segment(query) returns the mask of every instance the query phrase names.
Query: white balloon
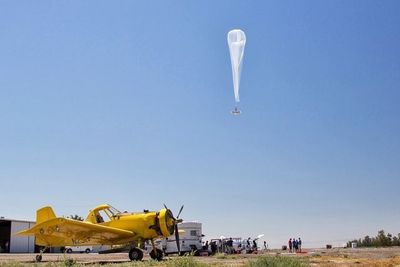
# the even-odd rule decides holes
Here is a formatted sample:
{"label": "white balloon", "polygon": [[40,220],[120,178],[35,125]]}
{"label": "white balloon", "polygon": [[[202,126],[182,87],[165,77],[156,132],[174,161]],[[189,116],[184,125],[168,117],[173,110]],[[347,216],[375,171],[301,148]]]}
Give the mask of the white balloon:
{"label": "white balloon", "polygon": [[230,54],[232,68],[233,82],[235,102],[236,100],[237,104],[240,100],[239,96],[239,92],[240,78],[245,46],[246,42],[246,38],[245,33],[239,29],[235,29],[228,32],[227,38]]}

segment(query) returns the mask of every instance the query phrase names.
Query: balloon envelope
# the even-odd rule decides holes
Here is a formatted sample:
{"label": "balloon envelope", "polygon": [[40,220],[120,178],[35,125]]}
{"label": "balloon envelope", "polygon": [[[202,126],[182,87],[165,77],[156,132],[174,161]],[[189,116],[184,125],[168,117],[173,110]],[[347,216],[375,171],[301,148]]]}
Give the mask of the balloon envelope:
{"label": "balloon envelope", "polygon": [[232,68],[233,82],[235,101],[238,102],[240,101],[239,94],[240,77],[243,59],[245,45],[246,43],[246,38],[245,33],[239,29],[235,29],[228,32],[227,38],[230,54]]}

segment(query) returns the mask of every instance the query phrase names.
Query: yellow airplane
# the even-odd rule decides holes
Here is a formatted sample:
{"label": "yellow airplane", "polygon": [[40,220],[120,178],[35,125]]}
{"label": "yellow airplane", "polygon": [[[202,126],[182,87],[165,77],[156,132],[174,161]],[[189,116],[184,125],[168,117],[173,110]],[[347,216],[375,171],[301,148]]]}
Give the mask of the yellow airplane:
{"label": "yellow airplane", "polygon": [[175,233],[175,237],[178,250],[180,253],[179,234],[177,223],[182,222],[179,216],[184,206],[182,206],[176,219],[170,210],[164,204],[164,208],[157,212],[145,210],[141,212],[128,213],[119,211],[108,204],[104,204],[96,207],[90,211],[85,221],[80,221],[62,217],[57,217],[51,207],[47,206],[37,210],[36,223],[34,227],[17,233],[17,235],[34,235],[36,245],[44,247],[36,257],[37,262],[42,261],[42,254],[46,248],[55,247],[89,245],[106,245],[115,246],[119,247],[102,252],[107,253],[120,252],[122,249],[129,248],[129,258],[133,261],[142,260],[143,256],[143,251],[139,248],[144,248],[144,242],[150,240],[153,248],[150,254],[151,258],[161,260],[163,256],[163,252],[155,247],[154,239],[161,238],[165,238]]}

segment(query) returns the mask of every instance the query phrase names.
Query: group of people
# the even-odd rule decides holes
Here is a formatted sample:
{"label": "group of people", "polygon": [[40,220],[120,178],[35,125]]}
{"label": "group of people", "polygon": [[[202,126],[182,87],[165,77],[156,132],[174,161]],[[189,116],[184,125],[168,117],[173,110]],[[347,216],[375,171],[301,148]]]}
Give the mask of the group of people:
{"label": "group of people", "polygon": [[203,247],[202,245],[203,250],[204,250],[208,251],[210,246],[211,251],[211,255],[213,255],[217,253],[218,252],[224,252],[229,254],[233,254],[234,252],[233,244],[233,240],[231,237],[229,240],[225,240],[221,239],[217,240],[212,240],[209,244],[209,241],[203,242]]}
{"label": "group of people", "polygon": [[[251,243],[251,238],[249,237],[246,242],[246,248],[249,249],[257,250],[257,246],[256,239],[252,240],[252,241]],[[252,242],[252,246],[251,244]]]}
{"label": "group of people", "polygon": [[[212,255],[218,252],[230,254],[241,253],[244,251],[247,253],[253,253],[253,252],[258,250],[257,239],[253,239],[249,238],[244,240],[240,239],[226,238],[215,240],[211,240],[211,242],[206,241],[205,244],[203,241],[203,250],[204,250],[208,251],[210,247],[211,252],[211,256]],[[267,249],[267,244],[265,240],[264,243],[264,249]]]}
{"label": "group of people", "polygon": [[291,238],[289,239],[288,244],[289,248],[289,252],[301,252],[302,241],[300,237],[296,240],[294,237],[293,239]]}
{"label": "group of people", "polygon": [[205,251],[209,251],[209,247],[211,251],[211,255],[212,255],[216,254],[218,250],[218,246],[216,242],[217,241],[211,241],[209,244],[209,241],[204,242],[206,243],[203,242],[202,250],[203,249]]}

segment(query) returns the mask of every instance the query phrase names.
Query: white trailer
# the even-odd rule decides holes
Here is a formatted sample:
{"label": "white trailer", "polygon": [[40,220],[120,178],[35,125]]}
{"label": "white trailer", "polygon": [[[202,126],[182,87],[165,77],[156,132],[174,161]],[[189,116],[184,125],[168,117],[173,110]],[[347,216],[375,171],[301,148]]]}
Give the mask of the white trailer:
{"label": "white trailer", "polygon": [[[198,254],[202,249],[202,236],[203,238],[202,229],[202,225],[200,222],[192,221],[185,221],[178,224],[178,228],[180,232],[179,235],[180,250],[182,254],[193,252],[193,253]],[[156,241],[156,246],[163,251],[165,255],[178,253],[177,245],[176,242],[175,235],[168,236],[168,238]],[[146,248],[149,251],[151,251],[151,245],[147,245]]]}

